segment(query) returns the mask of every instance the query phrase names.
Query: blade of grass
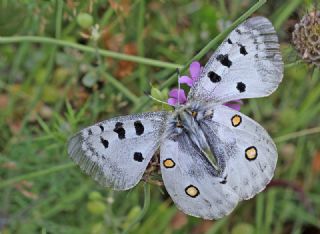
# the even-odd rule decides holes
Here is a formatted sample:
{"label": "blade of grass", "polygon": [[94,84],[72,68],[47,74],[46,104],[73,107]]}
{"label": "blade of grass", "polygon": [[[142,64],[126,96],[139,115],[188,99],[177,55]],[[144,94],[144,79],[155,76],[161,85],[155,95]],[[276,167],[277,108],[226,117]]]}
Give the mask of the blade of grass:
{"label": "blade of grass", "polygon": [[105,67],[104,63],[103,63],[97,48],[96,49],[96,55],[99,62],[99,74],[104,77],[107,81],[117,89],[125,96],[129,99],[134,103],[138,103],[139,99],[140,98],[137,98],[135,94],[134,94],[128,89],[120,82],[115,78],[109,74],[105,72]]}
{"label": "blade of grass", "polygon": [[[303,164],[304,157],[303,157],[305,149],[305,143],[306,139],[301,137],[298,141],[297,146],[295,153],[295,159],[293,163],[294,164],[290,166],[290,169],[288,173],[287,178],[289,181],[294,179],[296,177],[299,170]],[[291,203],[281,202],[278,203],[281,205],[281,209],[279,213],[277,214],[278,216],[277,222],[275,224],[274,232],[272,233],[278,234],[283,233],[283,224],[287,218],[288,214],[290,210]],[[285,201],[290,200],[293,195],[293,191],[289,190],[286,190],[282,195],[282,200]]]}
{"label": "blade of grass", "polygon": [[257,196],[256,201],[256,217],[255,232],[257,234],[264,234],[264,227],[263,229],[264,218],[263,216],[264,212],[263,212],[265,208],[264,205],[264,200],[265,198],[263,193],[261,193]]}
{"label": "blade of grass", "polygon": [[220,229],[225,226],[228,222],[229,218],[228,220],[228,217],[225,217],[221,219],[216,221],[215,222],[212,226],[205,234],[212,234],[221,233],[221,230]]}
{"label": "blade of grass", "polygon": [[75,190],[71,192],[64,197],[57,203],[53,206],[51,204],[50,209],[49,209],[42,213],[42,218],[47,219],[51,217],[64,210],[65,210],[65,207],[72,203],[81,199],[88,190],[89,186],[88,184],[84,183],[83,183]]}
{"label": "blade of grass", "polygon": [[140,213],[136,219],[131,223],[127,229],[128,230],[123,231],[123,234],[125,234],[130,233],[133,227],[142,220],[146,213],[149,208],[150,204],[150,185],[147,183],[145,183],[144,186],[144,203],[142,211]]}
{"label": "blade of grass", "polygon": [[[96,49],[93,47],[83,45],[71,42],[47,37],[35,36],[14,36],[10,37],[0,37],[0,44],[16,43],[27,42],[47,44],[58,46],[69,47],[85,52],[96,53]],[[98,49],[98,53],[103,56],[121,60],[129,61],[143,64],[158,67],[168,68],[171,69],[182,68],[182,65],[151,59],[120,53],[102,49]]]}
{"label": "blade of grass", "polygon": [[316,128],[305,129],[300,131],[294,132],[281,136],[274,138],[274,140],[277,144],[278,143],[294,139],[304,136],[310,135],[312,134],[316,134],[320,133],[320,127],[314,127]]}
{"label": "blade of grass", "polygon": [[274,22],[274,27],[277,29],[279,29],[282,25],[285,22],[295,9],[297,9],[299,5],[304,1],[302,0],[293,0],[289,1],[283,2],[283,5],[274,13],[274,17],[271,17],[275,19]]}
{"label": "blade of grass", "polygon": [[273,214],[275,205],[276,197],[276,191],[275,190],[271,190],[267,192],[267,204],[265,210],[265,233],[272,233],[271,230],[273,220],[274,216]]}
{"label": "blade of grass", "polygon": [[[142,57],[144,57],[144,45],[143,41],[144,37],[144,29],[145,5],[145,0],[140,0],[140,6],[139,10],[138,21],[137,26],[138,24],[137,35],[137,43],[138,55]],[[140,90],[144,90],[147,88],[148,84],[146,77],[146,71],[145,66],[141,66],[140,64],[139,69],[139,80]]]}
{"label": "blade of grass", "polygon": [[[45,87],[52,76],[55,63],[56,54],[57,50],[57,46],[55,46],[51,49],[50,53],[49,60],[47,64],[46,74],[45,78],[40,87],[38,87],[33,99],[29,107],[30,110],[33,110],[38,102],[40,100],[43,93]],[[63,1],[61,0],[56,0],[56,4],[55,5],[56,9],[55,34],[56,38],[59,39],[61,32],[62,17],[63,11]],[[19,131],[22,132],[26,126],[28,120],[32,112],[30,111],[29,113],[25,115],[22,121],[21,127]]]}
{"label": "blade of grass", "polygon": [[5,180],[0,183],[0,189],[1,189],[16,183],[22,180],[27,180],[44,176],[49,174],[58,172],[64,170],[72,168],[76,166],[74,163],[67,163],[65,164],[64,164],[56,166],[42,170],[37,171],[11,178],[12,179]]}

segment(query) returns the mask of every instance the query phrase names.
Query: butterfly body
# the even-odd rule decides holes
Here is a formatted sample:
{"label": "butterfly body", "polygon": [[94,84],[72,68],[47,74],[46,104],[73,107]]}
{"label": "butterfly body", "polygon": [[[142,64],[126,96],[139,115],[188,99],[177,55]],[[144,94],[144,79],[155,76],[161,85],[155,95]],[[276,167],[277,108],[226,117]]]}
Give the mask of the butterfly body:
{"label": "butterfly body", "polygon": [[223,165],[220,164],[221,160],[215,156],[209,144],[209,142],[205,133],[201,127],[201,123],[205,120],[211,119],[214,113],[214,108],[209,106],[208,108],[206,103],[191,102],[181,106],[178,106],[171,116],[169,116],[168,121],[168,126],[166,130],[164,135],[164,139],[170,138],[171,139],[176,139],[182,134],[186,134],[190,139],[205,156],[210,163],[213,167],[215,171],[216,176],[223,172]]}
{"label": "butterfly body", "polygon": [[165,187],[177,207],[187,214],[208,219],[218,219],[228,214],[235,208],[239,201],[249,199],[264,189],[273,176],[278,156],[276,147],[268,133],[256,122],[243,114],[222,104],[237,99],[267,96],[277,88],[282,79],[283,73],[283,65],[279,48],[278,40],[272,25],[265,17],[254,17],[239,25],[225,40],[213,55],[190,90],[187,103],[183,105],[177,105],[173,112],[161,111],[117,117],[106,120],[84,129],[71,138],[68,144],[68,154],[79,165],[82,170],[103,186],[110,187],[116,190],[126,190],[131,188],[139,182],[153,155],[160,148],[160,168]]}

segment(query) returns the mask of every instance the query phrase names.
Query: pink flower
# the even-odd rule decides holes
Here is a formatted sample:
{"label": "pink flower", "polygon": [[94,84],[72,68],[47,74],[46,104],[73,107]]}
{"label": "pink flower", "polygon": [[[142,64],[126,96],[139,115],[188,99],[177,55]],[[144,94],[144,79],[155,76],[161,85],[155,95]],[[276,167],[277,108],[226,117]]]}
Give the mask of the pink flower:
{"label": "pink flower", "polygon": [[178,90],[180,89],[175,88],[173,89],[169,92],[169,96],[170,98],[168,100],[168,104],[172,106],[175,106],[178,102],[179,99],[179,104],[183,104],[186,103],[187,99],[186,94],[185,96],[185,91],[182,89]]}
{"label": "pink flower", "polygon": [[237,111],[240,111],[242,104],[243,106],[243,101],[239,99],[237,100],[230,101],[226,103],[224,103],[224,105],[233,109]]}
{"label": "pink flower", "polygon": [[[181,84],[186,84],[190,87],[192,87],[192,86],[197,79],[199,78],[201,71],[201,66],[199,62],[195,61],[190,64],[189,71],[191,77],[187,76],[181,76],[178,81]],[[168,105],[174,106],[178,104],[184,104],[187,102],[187,98],[184,90],[182,89],[173,88],[169,93]],[[178,99],[179,97],[179,101]]]}
{"label": "pink flower", "polygon": [[[199,62],[195,61],[190,64],[189,70],[190,76],[181,76],[178,81],[181,84],[186,84],[190,87],[192,87],[195,81],[199,78],[202,68]],[[187,102],[187,98],[184,90],[175,88],[169,92],[169,97],[168,101],[167,101],[169,105],[174,106],[178,104],[184,104]],[[243,102],[240,100],[234,100],[223,104],[235,110],[239,111]]]}
{"label": "pink flower", "polygon": [[188,85],[189,87],[193,87],[192,86],[197,79],[199,78],[201,71],[201,66],[199,62],[195,61],[190,64],[189,71],[191,77],[185,76],[181,76],[179,79],[179,83],[183,83]]}

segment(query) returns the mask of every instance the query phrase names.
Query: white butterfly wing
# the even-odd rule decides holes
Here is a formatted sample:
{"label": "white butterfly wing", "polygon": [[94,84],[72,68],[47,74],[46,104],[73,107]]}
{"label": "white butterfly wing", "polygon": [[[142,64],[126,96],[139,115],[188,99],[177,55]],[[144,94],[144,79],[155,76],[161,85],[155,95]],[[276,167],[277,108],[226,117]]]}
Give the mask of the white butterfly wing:
{"label": "white butterfly wing", "polygon": [[160,138],[163,132],[163,126],[168,112],[153,112],[119,117],[104,121],[84,129],[71,138],[68,144],[68,154],[80,167],[84,172],[94,178],[97,182],[103,186],[111,187],[117,190],[124,190],[129,189],[136,185],[140,180],[151,158],[159,146]]}
{"label": "white butterfly wing", "polygon": [[168,192],[179,209],[188,214],[207,219],[218,219],[230,213],[235,207],[239,201],[252,198],[256,194],[263,190],[270,181],[273,176],[277,160],[277,153],[275,145],[266,131],[258,124],[248,117],[227,107],[220,105],[212,108],[213,114],[207,118],[199,120],[199,131],[203,131],[206,139],[213,154],[217,159],[218,164],[223,171],[219,173],[215,170],[201,151],[191,139],[190,132],[184,132],[179,135],[169,137],[164,140],[160,147],[161,170],[164,183]]}
{"label": "white butterfly wing", "polygon": [[241,200],[245,199],[249,199],[264,189],[273,177],[278,155],[275,145],[268,133],[257,123],[243,114],[225,106],[221,105],[213,107],[213,115],[211,119],[200,121],[200,126],[205,133],[206,137],[214,150],[214,154],[218,157],[223,157],[226,163],[225,173],[226,181],[225,185],[230,187],[237,193]]}
{"label": "white butterfly wing", "polygon": [[230,187],[223,184],[223,179],[216,177],[212,166],[185,132],[174,138],[166,138],[160,146],[160,160],[162,176],[166,189],[177,207],[185,213],[190,215],[207,219],[218,219],[230,213],[235,207],[238,202],[239,198],[235,191]]}
{"label": "white butterfly wing", "polygon": [[270,21],[263,17],[254,17],[249,19],[240,25],[233,31],[230,34],[212,56],[202,71],[199,79],[194,85],[189,93],[188,100],[194,100],[213,101],[216,103],[222,103],[233,100],[247,98],[268,96],[277,88],[283,77],[283,64],[279,48],[278,38],[274,29]]}

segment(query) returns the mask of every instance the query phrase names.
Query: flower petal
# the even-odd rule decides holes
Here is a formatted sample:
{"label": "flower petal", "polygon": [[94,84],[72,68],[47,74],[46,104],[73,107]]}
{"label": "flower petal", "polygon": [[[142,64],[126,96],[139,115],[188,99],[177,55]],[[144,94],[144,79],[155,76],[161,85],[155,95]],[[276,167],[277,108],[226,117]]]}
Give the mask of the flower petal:
{"label": "flower petal", "polygon": [[170,90],[169,95],[168,93],[169,97],[176,98],[177,100],[178,96],[178,88],[172,88],[174,89]]}
{"label": "flower petal", "polygon": [[169,98],[167,101],[169,105],[174,106],[177,104],[177,99],[173,98]]}
{"label": "flower petal", "polygon": [[180,94],[179,99],[180,97],[179,103],[182,104],[186,103],[187,102],[187,98],[184,90],[182,89],[180,89]]}
{"label": "flower petal", "polygon": [[197,79],[200,75],[201,70],[201,66],[199,62],[197,61],[195,61],[191,63],[189,69],[189,70],[191,77],[194,81],[197,80]]}
{"label": "flower petal", "polygon": [[186,103],[187,99],[185,93],[186,92],[182,89],[179,89],[176,88],[172,89],[169,93],[169,97],[176,99],[178,103],[178,97],[179,99],[179,104],[183,104]]}
{"label": "flower petal", "polygon": [[181,76],[179,79],[179,83],[186,84],[191,87],[192,87],[193,81],[190,77],[186,76]]}
{"label": "flower petal", "polygon": [[235,100],[225,103],[224,104],[224,105],[229,107],[235,110],[240,111],[242,104],[243,106],[243,101],[241,100]]}

